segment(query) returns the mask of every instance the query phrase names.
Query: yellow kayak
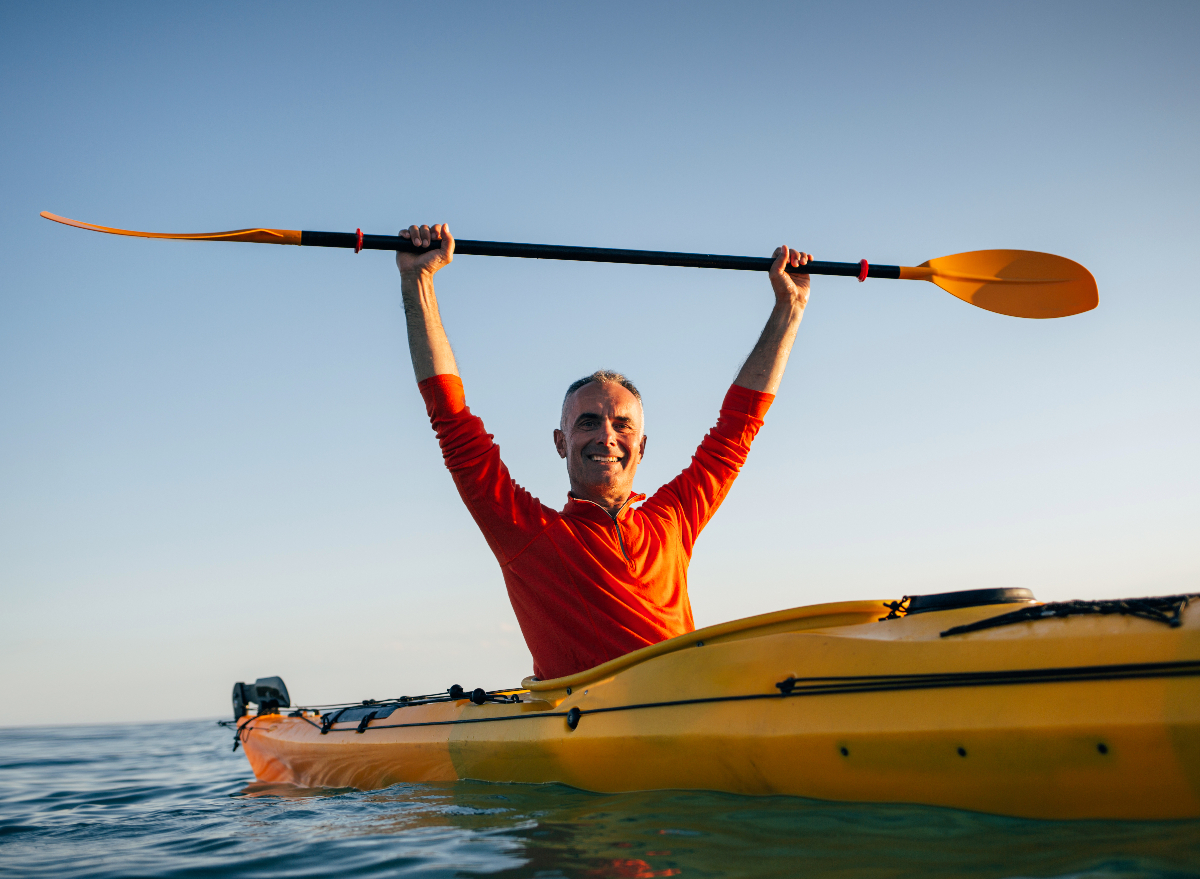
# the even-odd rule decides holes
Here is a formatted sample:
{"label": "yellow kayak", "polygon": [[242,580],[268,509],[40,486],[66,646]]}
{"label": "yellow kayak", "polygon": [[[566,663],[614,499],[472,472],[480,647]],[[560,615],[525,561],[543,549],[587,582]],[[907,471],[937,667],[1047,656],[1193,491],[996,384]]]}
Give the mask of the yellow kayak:
{"label": "yellow kayak", "polygon": [[757,795],[791,795],[841,801],[922,803],[1024,817],[1155,819],[1200,817],[1200,608],[1195,596],[1042,604],[1025,590],[979,590],[890,601],[858,601],[802,607],[712,626],[632,653],[576,675],[493,692],[455,688],[440,694],[334,707],[292,709],[278,677],[235,686],[236,734],[259,781],[375,790],[396,783],[466,779],[529,783],[557,782],[599,792],[663,789],[700,789]]}

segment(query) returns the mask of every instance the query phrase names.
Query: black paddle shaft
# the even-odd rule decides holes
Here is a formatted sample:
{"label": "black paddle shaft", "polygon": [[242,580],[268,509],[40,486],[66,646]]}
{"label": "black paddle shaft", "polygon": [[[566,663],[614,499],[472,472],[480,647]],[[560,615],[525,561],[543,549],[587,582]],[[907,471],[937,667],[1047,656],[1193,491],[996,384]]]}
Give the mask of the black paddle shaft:
{"label": "black paddle shaft", "polygon": [[[756,257],[532,244],[455,239],[455,254],[686,267],[755,271],[768,271],[773,261],[770,257]],[[302,231],[301,246],[333,247],[355,249],[418,252],[434,249],[415,246],[407,239],[397,236],[371,235],[363,234],[360,241],[358,234]],[[787,270],[792,273],[858,277],[861,272],[861,263],[812,261],[804,266]],[[868,265],[867,277],[893,279],[900,278],[900,267],[893,265]]]}

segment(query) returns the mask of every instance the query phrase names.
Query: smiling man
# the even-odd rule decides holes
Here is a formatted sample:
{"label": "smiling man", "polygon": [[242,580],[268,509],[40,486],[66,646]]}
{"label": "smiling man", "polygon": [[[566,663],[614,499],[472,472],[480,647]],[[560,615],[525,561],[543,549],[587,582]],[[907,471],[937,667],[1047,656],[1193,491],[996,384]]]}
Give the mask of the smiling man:
{"label": "smiling man", "polygon": [[534,661],[534,674],[544,680],[571,674],[694,629],[686,579],[694,542],[732,486],[779,385],[808,300],[809,276],[785,271],[808,263],[810,256],[785,247],[776,248],[769,278],[776,299],[765,329],[725,397],[717,423],[701,443],[688,468],[649,498],[633,492],[633,481],[646,447],[641,397],[634,384],[618,373],[600,370],[569,385],[553,444],[566,463],[571,490],[561,512],[542,504],[512,480],[481,420],[466,407],[462,382],[439,315],[433,283],[434,274],[453,260],[454,242],[447,225],[413,226],[400,234],[425,247],[440,239],[440,248],[417,254],[397,253],[411,354],[418,384],[449,469],[460,494],[500,564],[511,602]]}

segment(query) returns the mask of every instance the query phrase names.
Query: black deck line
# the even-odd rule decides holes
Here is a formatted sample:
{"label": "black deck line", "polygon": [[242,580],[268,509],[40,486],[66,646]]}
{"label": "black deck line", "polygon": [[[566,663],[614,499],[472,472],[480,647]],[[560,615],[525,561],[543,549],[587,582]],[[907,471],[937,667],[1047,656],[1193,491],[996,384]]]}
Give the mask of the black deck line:
{"label": "black deck line", "polygon": [[[707,697],[585,709],[579,708],[579,716],[635,710],[691,705],[811,696],[990,686],[1182,677],[1200,675],[1200,660],[1173,662],[938,674],[825,677],[797,679],[790,692],[766,693]],[[368,730],[499,722],[554,717],[566,718],[569,712],[549,711],[487,717],[368,726]],[[356,726],[340,729],[330,728],[328,732],[349,733],[358,731]],[[320,730],[320,725],[302,716],[301,719]],[[803,685],[800,681],[835,682]]]}

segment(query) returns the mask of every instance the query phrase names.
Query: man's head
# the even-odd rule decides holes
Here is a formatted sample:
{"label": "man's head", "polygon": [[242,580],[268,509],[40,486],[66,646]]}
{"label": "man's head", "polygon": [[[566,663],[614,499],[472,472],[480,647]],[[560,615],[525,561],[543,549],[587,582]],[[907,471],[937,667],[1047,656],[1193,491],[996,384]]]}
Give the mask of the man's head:
{"label": "man's head", "polygon": [[570,384],[564,399],[559,429],[554,431],[554,442],[560,456],[566,459],[572,493],[577,497],[593,501],[607,507],[620,506],[631,492],[634,475],[644,453],[646,440],[640,394],[632,382],[619,373],[601,370]]}

